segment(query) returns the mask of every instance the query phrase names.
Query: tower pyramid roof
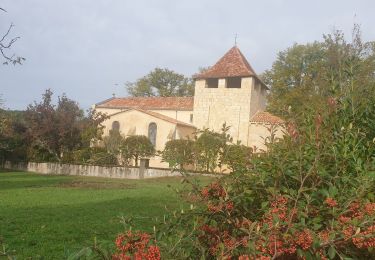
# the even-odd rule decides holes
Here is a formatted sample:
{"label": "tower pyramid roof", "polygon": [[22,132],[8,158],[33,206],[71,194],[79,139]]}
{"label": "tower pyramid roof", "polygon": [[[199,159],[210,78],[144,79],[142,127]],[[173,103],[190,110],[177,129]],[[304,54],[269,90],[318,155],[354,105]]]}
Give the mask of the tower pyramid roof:
{"label": "tower pyramid roof", "polygon": [[219,78],[234,77],[244,77],[253,76],[258,78],[252,67],[241,52],[237,46],[234,46],[213,66],[201,73],[194,76],[195,79]]}

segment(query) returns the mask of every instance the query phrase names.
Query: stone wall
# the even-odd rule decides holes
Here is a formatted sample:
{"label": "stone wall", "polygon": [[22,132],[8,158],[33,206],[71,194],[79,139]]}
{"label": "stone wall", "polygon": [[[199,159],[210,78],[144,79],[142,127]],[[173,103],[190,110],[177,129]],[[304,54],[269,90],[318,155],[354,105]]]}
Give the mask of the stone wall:
{"label": "stone wall", "polygon": [[145,168],[141,167],[139,168],[113,167],[109,167],[89,165],[75,165],[71,164],[49,163],[37,163],[33,162],[25,163],[14,163],[7,161],[4,165],[5,169],[19,170],[39,173],[43,174],[64,175],[75,175],[82,176],[101,177],[114,178],[133,179],[154,178],[174,176],[180,176],[179,172],[172,172],[168,169]]}
{"label": "stone wall", "polygon": [[254,78],[248,77],[241,80],[241,88],[226,88],[225,83],[225,79],[219,79],[218,88],[206,88],[205,84],[205,80],[196,80],[195,85],[194,108],[194,124],[198,129],[209,128],[215,131],[220,131],[224,122],[231,127],[229,133],[234,139],[234,143],[238,140],[245,144],[247,143],[248,132],[248,128],[250,117],[251,93]]}

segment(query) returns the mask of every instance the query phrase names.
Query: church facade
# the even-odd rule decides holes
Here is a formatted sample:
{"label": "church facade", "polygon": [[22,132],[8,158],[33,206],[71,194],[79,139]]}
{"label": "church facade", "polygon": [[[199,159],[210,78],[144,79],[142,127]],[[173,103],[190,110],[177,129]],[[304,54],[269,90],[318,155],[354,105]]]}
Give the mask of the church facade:
{"label": "church facade", "polygon": [[[109,118],[103,123],[104,129],[104,135],[108,135],[110,130],[119,130],[124,137],[131,135],[144,135],[148,137],[157,150],[163,150],[165,143],[170,140],[188,138],[193,136],[194,132],[198,129],[208,128],[219,132],[225,122],[230,128],[229,132],[235,142],[239,141],[243,144],[252,147],[256,150],[265,149],[264,143],[266,138],[270,136],[270,128],[276,129],[276,136],[281,138],[283,120],[265,111],[266,105],[267,86],[261,81],[239,49],[235,45],[213,66],[201,73],[194,76],[195,84],[194,97],[134,97],[118,98],[114,97],[94,105],[96,111],[108,114]],[[155,157],[150,160],[150,166],[157,167],[168,167],[166,163],[161,162],[161,158]]]}

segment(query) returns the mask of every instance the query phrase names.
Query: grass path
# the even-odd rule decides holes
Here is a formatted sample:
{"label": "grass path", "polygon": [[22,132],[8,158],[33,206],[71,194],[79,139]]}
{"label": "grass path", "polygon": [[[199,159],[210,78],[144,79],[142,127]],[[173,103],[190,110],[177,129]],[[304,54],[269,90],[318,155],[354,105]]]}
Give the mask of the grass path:
{"label": "grass path", "polygon": [[[153,218],[163,216],[166,207],[173,209],[182,208],[181,201],[171,187],[181,187],[181,178],[174,177],[142,180],[124,180],[74,176],[61,176],[43,175],[21,172],[0,172],[0,238],[12,249],[16,250],[18,259],[24,259],[28,257],[35,259],[62,259],[72,252],[85,246],[92,245],[94,237],[100,240],[113,241],[116,235],[124,229],[120,221],[120,216],[134,216],[134,228],[142,230],[151,231],[153,227]],[[208,182],[209,178],[200,178],[204,182]]]}

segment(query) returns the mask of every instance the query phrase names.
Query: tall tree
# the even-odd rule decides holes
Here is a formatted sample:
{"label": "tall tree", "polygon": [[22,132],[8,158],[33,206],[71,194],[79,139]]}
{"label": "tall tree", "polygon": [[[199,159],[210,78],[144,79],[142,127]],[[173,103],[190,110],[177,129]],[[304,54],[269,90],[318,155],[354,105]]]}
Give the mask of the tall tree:
{"label": "tall tree", "polygon": [[268,101],[268,110],[276,114],[284,116],[288,116],[288,109],[295,113],[312,106],[319,107],[323,105],[327,97],[346,91],[352,91],[347,83],[350,78],[352,82],[351,86],[356,86],[355,92],[363,94],[365,93],[373,95],[368,87],[375,82],[375,46],[374,42],[362,42],[360,28],[355,24],[352,37],[352,42],[348,43],[345,39],[344,34],[340,31],[335,31],[331,34],[325,35],[323,42],[317,42],[300,45],[296,44],[286,50],[279,53],[277,59],[273,64],[272,69],[265,72],[262,76],[265,83],[269,85],[271,89]]}
{"label": "tall tree", "polygon": [[15,111],[5,110],[2,106],[3,102],[0,94],[0,164],[9,159],[15,161],[20,160],[24,160],[26,157],[26,152],[29,142],[26,137],[26,128],[24,118],[24,111]]}
{"label": "tall tree", "polygon": [[[36,103],[29,105],[26,114],[29,138],[32,142],[31,151],[35,156],[30,159],[54,160],[61,161],[65,154],[77,149],[84,147],[88,147],[90,143],[94,139],[99,137],[101,128],[99,126],[105,117],[91,112],[86,118],[83,112],[75,101],[67,98],[65,94],[58,98],[57,107],[52,102],[52,90],[46,90],[40,103]],[[41,153],[42,158],[38,157]]]}
{"label": "tall tree", "polygon": [[192,79],[186,77],[171,70],[167,69],[156,68],[148,74],[134,82],[126,82],[126,88],[129,94],[136,97],[141,96],[149,97],[156,96],[160,96],[164,97],[171,96],[192,96],[194,90],[193,86]]}
{"label": "tall tree", "polygon": [[9,123],[6,116],[5,110],[2,108],[3,104],[2,96],[0,94],[0,160],[1,158],[0,163],[2,163],[4,158],[4,154],[7,150],[8,148],[8,144],[7,135],[9,127]]}

